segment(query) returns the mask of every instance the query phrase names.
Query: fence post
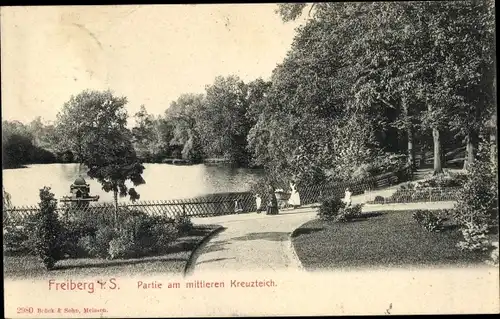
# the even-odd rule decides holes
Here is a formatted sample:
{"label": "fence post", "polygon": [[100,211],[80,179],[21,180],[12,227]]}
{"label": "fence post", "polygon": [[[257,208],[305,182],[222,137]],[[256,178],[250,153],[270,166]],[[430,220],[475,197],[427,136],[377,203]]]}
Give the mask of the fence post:
{"label": "fence post", "polygon": [[184,202],[182,205],[182,211],[183,217],[186,217],[186,213],[185,204]]}

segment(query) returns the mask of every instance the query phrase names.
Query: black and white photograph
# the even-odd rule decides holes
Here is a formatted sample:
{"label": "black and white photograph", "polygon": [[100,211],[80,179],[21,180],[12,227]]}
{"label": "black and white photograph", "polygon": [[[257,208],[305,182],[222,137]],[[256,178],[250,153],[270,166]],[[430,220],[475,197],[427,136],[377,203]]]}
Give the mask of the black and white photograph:
{"label": "black and white photograph", "polygon": [[229,4],[1,6],[1,74],[4,306],[6,318],[61,318],[282,316],[500,313],[495,1],[491,0],[405,1]]}

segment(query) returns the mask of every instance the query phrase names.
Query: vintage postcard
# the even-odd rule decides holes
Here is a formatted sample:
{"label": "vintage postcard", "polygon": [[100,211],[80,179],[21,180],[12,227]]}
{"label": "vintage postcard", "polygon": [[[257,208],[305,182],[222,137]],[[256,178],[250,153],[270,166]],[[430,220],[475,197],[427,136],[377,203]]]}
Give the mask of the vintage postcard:
{"label": "vintage postcard", "polygon": [[495,20],[494,0],[468,1],[303,3],[1,7],[1,73],[4,302],[5,318],[82,318],[440,314],[496,313],[500,311],[498,254],[498,185]]}

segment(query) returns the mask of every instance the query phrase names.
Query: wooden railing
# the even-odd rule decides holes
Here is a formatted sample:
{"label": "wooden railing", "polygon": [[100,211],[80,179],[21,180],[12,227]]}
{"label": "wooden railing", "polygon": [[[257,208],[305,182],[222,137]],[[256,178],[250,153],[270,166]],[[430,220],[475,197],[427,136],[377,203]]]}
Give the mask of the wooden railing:
{"label": "wooden railing", "polygon": [[[181,215],[193,217],[204,217],[242,213],[256,212],[256,201],[253,193],[247,192],[234,193],[213,194],[191,199],[146,201],[119,203],[118,213],[122,212],[139,211],[147,214],[174,218]],[[370,179],[354,182],[321,184],[304,187],[298,187],[302,205],[307,205],[317,203],[328,197],[343,197],[346,189],[349,188],[352,195],[357,195],[371,190],[383,188],[396,183],[407,181],[411,175],[408,171],[384,174]],[[57,212],[61,218],[69,218],[73,214],[86,215],[94,219],[101,218],[110,219],[114,217],[115,207],[110,203],[90,203],[86,206],[75,207],[60,203]],[[30,221],[39,212],[39,206],[32,206],[14,207],[3,210],[3,219],[4,225],[19,225]],[[266,206],[267,201],[264,195],[262,201],[262,207]]]}

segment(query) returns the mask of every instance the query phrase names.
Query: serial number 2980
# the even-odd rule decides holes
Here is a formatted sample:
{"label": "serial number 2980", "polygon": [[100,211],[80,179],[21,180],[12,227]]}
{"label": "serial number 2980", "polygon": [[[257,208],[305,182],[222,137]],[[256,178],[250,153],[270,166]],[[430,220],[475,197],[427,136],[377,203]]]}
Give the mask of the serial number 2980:
{"label": "serial number 2980", "polygon": [[17,313],[20,314],[33,313],[33,307],[17,307]]}

